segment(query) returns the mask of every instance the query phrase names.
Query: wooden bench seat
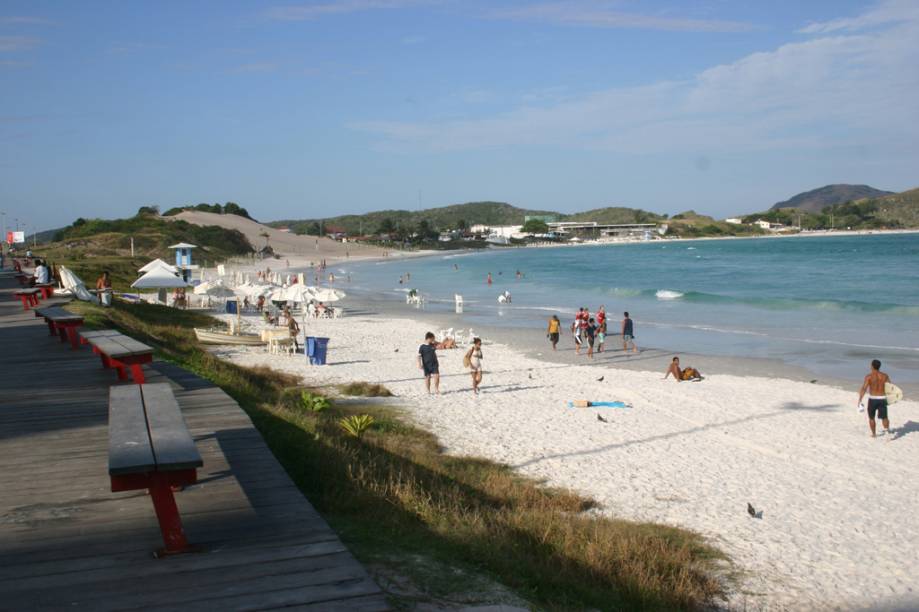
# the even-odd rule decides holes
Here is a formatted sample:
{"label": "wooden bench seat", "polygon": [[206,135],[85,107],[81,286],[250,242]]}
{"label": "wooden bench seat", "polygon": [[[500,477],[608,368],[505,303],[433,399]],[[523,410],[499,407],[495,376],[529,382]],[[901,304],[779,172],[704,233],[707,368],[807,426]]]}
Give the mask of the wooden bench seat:
{"label": "wooden bench seat", "polygon": [[99,330],[106,333],[101,333],[97,331],[81,332],[82,343],[90,344],[94,353],[100,356],[103,367],[116,369],[119,380],[128,380],[127,370],[130,370],[133,381],[138,384],[143,384],[145,380],[142,364],[152,362],[152,348],[115,330]]}
{"label": "wooden bench seat", "polygon": [[22,302],[24,311],[28,311],[32,307],[38,306],[39,302],[39,295],[41,295],[41,289],[31,288],[27,289],[24,289],[14,292],[15,296],[20,298]]}
{"label": "wooden bench seat", "polygon": [[35,316],[44,318],[48,326],[51,335],[60,335],[61,342],[65,342],[69,339],[74,350],[79,349],[79,340],[77,332],[77,328],[83,325],[84,320],[82,316],[77,314],[72,313],[60,307],[52,307],[35,309]]}
{"label": "wooden bench seat", "polygon": [[109,460],[108,467],[112,492],[147,489],[152,499],[165,547],[155,552],[156,557],[190,551],[173,493],[173,488],[195,484],[197,476],[196,469],[204,464],[183,418],[179,406],[168,383],[111,386],[109,402]]}

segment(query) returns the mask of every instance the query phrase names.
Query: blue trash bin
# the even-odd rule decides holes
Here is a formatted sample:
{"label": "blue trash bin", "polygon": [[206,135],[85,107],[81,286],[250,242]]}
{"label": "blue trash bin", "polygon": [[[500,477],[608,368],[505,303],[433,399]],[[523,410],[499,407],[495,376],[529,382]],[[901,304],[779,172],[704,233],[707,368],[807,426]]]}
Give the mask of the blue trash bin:
{"label": "blue trash bin", "polygon": [[226,312],[229,314],[237,314],[238,308],[238,301],[234,299],[226,300]]}
{"label": "blue trash bin", "polygon": [[317,337],[309,337],[307,340],[307,349],[310,362],[311,365],[326,365],[327,347],[329,338]]}
{"label": "blue trash bin", "polygon": [[305,336],[305,340],[304,353],[308,358],[312,357],[315,351],[315,337]]}

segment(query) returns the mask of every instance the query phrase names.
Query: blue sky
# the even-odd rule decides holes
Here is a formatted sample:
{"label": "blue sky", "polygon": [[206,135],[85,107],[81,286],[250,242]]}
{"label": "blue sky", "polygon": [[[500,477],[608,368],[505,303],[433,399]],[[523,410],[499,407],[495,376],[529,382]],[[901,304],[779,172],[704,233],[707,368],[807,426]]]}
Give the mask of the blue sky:
{"label": "blue sky", "polygon": [[319,0],[312,2],[55,2],[3,0],[0,9],[0,210],[33,228],[61,227],[79,216],[128,216],[141,206],[237,201],[259,219],[302,218],[393,208],[425,207],[487,199],[566,212],[619,204],[672,214],[690,208],[720,217],[762,209],[797,192],[835,182],[865,183],[894,191],[919,186],[919,3],[914,0],[777,2],[710,0],[704,2],[436,0]]}

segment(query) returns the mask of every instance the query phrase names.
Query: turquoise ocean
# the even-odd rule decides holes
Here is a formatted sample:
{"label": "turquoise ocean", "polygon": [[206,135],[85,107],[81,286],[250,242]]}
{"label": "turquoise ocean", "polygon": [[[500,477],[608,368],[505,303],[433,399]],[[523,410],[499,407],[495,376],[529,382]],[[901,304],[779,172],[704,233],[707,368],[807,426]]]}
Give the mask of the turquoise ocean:
{"label": "turquoise ocean", "polygon": [[[565,328],[579,306],[587,306],[592,314],[603,304],[615,326],[626,309],[635,321],[638,346],[713,355],[777,359],[827,377],[856,378],[864,374],[871,359],[880,358],[895,381],[919,382],[919,234],[876,234],[855,236],[803,237],[697,241],[656,241],[623,245],[594,245],[554,248],[504,248],[337,266],[334,272],[351,274],[350,291],[372,299],[405,301],[405,291],[415,287],[426,297],[425,311],[453,312],[453,294],[464,295],[464,320],[468,325],[542,328],[550,314],[559,313]],[[496,297],[506,290],[512,294],[511,304],[499,304]],[[490,271],[494,282],[490,287],[485,281]],[[408,274],[411,278],[400,285],[399,277]]]}

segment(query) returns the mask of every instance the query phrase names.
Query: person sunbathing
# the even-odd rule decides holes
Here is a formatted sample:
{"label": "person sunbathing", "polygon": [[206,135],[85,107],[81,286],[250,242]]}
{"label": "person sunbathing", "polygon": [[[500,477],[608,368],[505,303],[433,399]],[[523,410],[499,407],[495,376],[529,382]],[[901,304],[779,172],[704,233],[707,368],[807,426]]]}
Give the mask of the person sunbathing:
{"label": "person sunbathing", "polygon": [[679,357],[673,357],[672,361],[663,380],[666,380],[672,374],[677,382],[688,381],[699,381],[703,380],[701,373],[696,369],[692,367],[688,367],[684,369],[680,369],[680,364]]}
{"label": "person sunbathing", "polygon": [[456,342],[454,338],[450,337],[445,337],[442,341],[435,344],[437,349],[453,349],[457,348]]}

